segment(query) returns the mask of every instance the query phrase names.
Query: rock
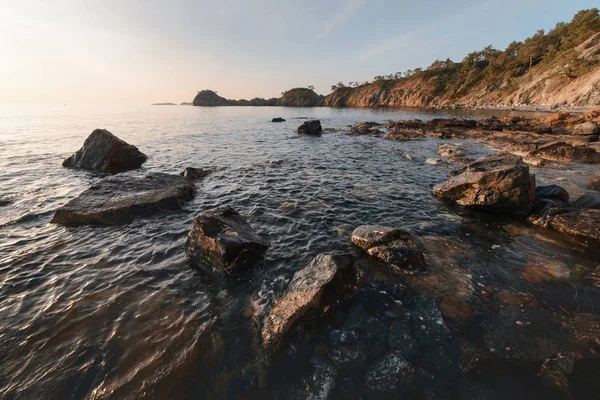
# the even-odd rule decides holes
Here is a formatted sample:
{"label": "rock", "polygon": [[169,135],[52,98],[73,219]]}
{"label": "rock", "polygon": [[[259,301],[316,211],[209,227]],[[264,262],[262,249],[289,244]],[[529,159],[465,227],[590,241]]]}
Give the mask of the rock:
{"label": "rock", "polygon": [[62,167],[94,170],[108,172],[120,172],[138,168],[147,160],[147,156],[142,153],[134,146],[127,143],[113,135],[112,133],[104,129],[96,129],[92,133],[85,141],[82,148],[64,161]]}
{"label": "rock", "polygon": [[280,117],[275,117],[277,118],[273,118],[271,122],[275,122],[273,123],[279,122],[283,122],[287,121],[285,119]]}
{"label": "rock", "polygon": [[465,324],[469,322],[474,319],[475,315],[468,305],[460,300],[455,296],[447,296],[440,304],[440,309],[445,320],[457,324]]}
{"label": "rock", "polygon": [[409,141],[411,137],[407,134],[403,132],[392,132],[385,135],[384,138],[386,140],[398,141],[402,142]]}
{"label": "rock", "polygon": [[104,178],[57,210],[51,222],[67,226],[94,225],[116,225],[127,224],[133,221],[135,217],[154,214],[167,209],[180,209],[183,202],[191,199],[194,194],[194,187],[187,179],[179,176],[159,173],[155,173],[140,177],[135,177],[118,175]]}
{"label": "rock", "polygon": [[327,360],[317,357],[310,358],[311,370],[309,376],[302,376],[300,383],[292,391],[292,399],[326,400],[332,398],[333,394],[335,390],[338,373],[335,367]]}
{"label": "rock", "polygon": [[450,180],[433,188],[433,194],[438,197],[452,201],[464,206],[479,208],[521,215],[528,215],[533,205],[535,197],[535,177],[530,175],[528,166],[520,157],[511,155],[494,155],[481,158],[456,172]]}
{"label": "rock", "polygon": [[297,128],[295,132],[300,133],[314,135],[319,135],[322,133],[322,129],[321,125],[320,120],[311,120],[305,122],[300,126]]}
{"label": "rock", "polygon": [[589,184],[588,185],[589,188],[595,190],[600,191],[600,176],[596,176],[593,181]]}
{"label": "rock", "polygon": [[405,320],[399,320],[393,324],[388,335],[388,345],[391,350],[399,352],[404,358],[409,359],[417,355],[419,350],[419,345],[415,337],[411,324]]}
{"label": "rock", "polygon": [[381,226],[365,225],[356,228],[352,234],[352,242],[359,247],[366,251],[370,255],[377,258],[386,263],[399,268],[410,270],[418,270],[423,271],[427,269],[424,257],[420,247],[410,233],[401,229]]}
{"label": "rock", "polygon": [[595,163],[600,162],[600,153],[593,149],[588,147],[570,145],[564,142],[553,142],[548,144],[541,146],[530,153],[530,156],[551,161],[586,163]]}
{"label": "rock", "polygon": [[536,300],[532,294],[528,293],[516,292],[508,290],[502,290],[494,295],[496,301],[504,305],[508,305],[524,307],[531,304],[537,305]]}
{"label": "rock", "polygon": [[363,135],[368,134],[372,135],[381,134],[382,132],[376,127],[381,126],[381,124],[373,122],[366,122],[358,124],[357,124],[351,127],[351,133],[357,135]]}
{"label": "rock", "polygon": [[0,207],[3,207],[8,205],[12,203],[11,201],[7,200],[0,199]]}
{"label": "rock", "polygon": [[186,167],[179,175],[187,178],[191,180],[194,180],[202,178],[206,176],[209,172],[208,170],[205,170],[201,168]]}
{"label": "rock", "polygon": [[321,317],[329,313],[355,293],[358,287],[359,279],[358,272],[350,255],[332,255],[320,254],[314,258],[308,266],[295,273],[286,291],[276,302],[270,313],[266,317],[263,324],[261,335],[263,346],[268,349],[274,349],[278,347],[284,335],[292,329],[296,324],[300,324],[309,319]]}
{"label": "rock", "polygon": [[573,135],[596,135],[599,131],[597,123],[596,123],[592,121],[587,121],[589,122],[586,122],[575,125],[570,129]]}
{"label": "rock", "polygon": [[524,269],[522,275],[524,279],[531,283],[544,283],[558,281],[568,281],[570,276],[570,271],[568,267],[557,262],[552,263],[547,263],[543,265],[533,266],[529,266]]}
{"label": "rock", "polygon": [[388,327],[384,322],[378,319],[373,320],[368,322],[366,328],[362,334],[361,339],[367,346],[369,358],[378,357],[382,355],[385,352],[387,339]]}
{"label": "rock", "polygon": [[358,336],[356,334],[353,330],[333,330],[330,334],[330,340],[333,346],[339,346],[349,344],[354,342],[358,340]]}
{"label": "rock", "polygon": [[452,144],[443,144],[438,147],[438,149],[437,154],[443,157],[448,158],[455,158],[464,157],[465,153],[464,150],[457,146]]}
{"label": "rock", "polygon": [[338,346],[331,349],[329,356],[339,371],[346,375],[355,374],[360,369],[364,367],[364,364],[367,358],[367,351],[366,346],[362,343],[357,341],[350,344]]}
{"label": "rock", "polygon": [[540,186],[535,189],[536,196],[542,198],[552,200],[556,200],[565,203],[569,203],[569,193],[565,189],[560,186],[556,185],[549,185],[547,186]]}
{"label": "rock", "polygon": [[570,212],[558,215],[550,219],[549,224],[552,228],[562,233],[585,241],[586,242],[590,240],[600,240],[600,213],[600,209],[586,209],[581,211]]}
{"label": "rock", "polygon": [[269,247],[268,243],[262,240],[259,236],[242,216],[232,208],[228,206],[222,206],[217,208],[203,211],[196,215],[185,245],[185,251],[197,268],[226,275],[238,272],[242,272],[262,255]]}
{"label": "rock", "polygon": [[427,158],[425,161],[426,164],[435,165],[439,164],[439,160],[435,158]]}
{"label": "rock", "polygon": [[417,296],[409,306],[410,312],[410,319],[413,326],[415,336],[422,349],[437,348],[442,344],[449,342],[452,337],[451,333],[444,321],[443,316],[439,307],[435,300],[426,296]]}
{"label": "rock", "polygon": [[544,228],[548,228],[550,224],[550,220],[555,216],[569,211],[569,209],[565,207],[565,203],[559,201],[546,199],[541,197],[536,199],[530,215],[527,217],[527,221],[532,224]]}
{"label": "rock", "polygon": [[399,398],[413,390],[415,385],[415,375],[416,371],[402,355],[397,351],[389,353],[374,363],[367,369],[364,380],[368,398]]}
{"label": "rock", "polygon": [[592,192],[588,192],[581,196],[575,201],[573,202],[572,207],[579,209],[600,209],[600,193]]}

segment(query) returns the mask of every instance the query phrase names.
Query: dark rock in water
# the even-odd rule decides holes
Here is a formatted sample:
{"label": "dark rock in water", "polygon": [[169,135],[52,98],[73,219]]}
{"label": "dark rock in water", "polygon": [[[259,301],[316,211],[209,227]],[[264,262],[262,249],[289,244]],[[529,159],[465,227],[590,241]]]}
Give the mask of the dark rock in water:
{"label": "dark rock in water", "polygon": [[464,157],[465,153],[463,149],[456,145],[452,144],[443,144],[438,147],[438,149],[437,154],[443,157],[448,158],[457,158]]}
{"label": "dark rock in water", "polygon": [[440,304],[440,309],[443,315],[445,320],[457,324],[464,324],[468,323],[475,318],[475,314],[469,307],[469,306],[455,296],[447,296]]}
{"label": "dark rock in water", "polygon": [[352,242],[359,247],[367,251],[368,254],[381,260],[386,263],[402,269],[425,271],[427,268],[424,257],[419,245],[410,233],[401,229],[381,226],[367,225],[356,227],[352,234]]}
{"label": "dark rock in water", "polygon": [[399,320],[393,324],[388,335],[388,345],[390,349],[398,352],[405,358],[409,359],[417,355],[419,350],[419,346],[414,334],[411,323],[405,320]]}
{"label": "dark rock in water", "polygon": [[315,135],[319,135],[322,133],[322,129],[321,125],[320,120],[311,120],[305,122],[300,126],[297,128],[295,132],[299,133]]}
{"label": "dark rock in water", "polygon": [[591,240],[600,241],[600,209],[585,209],[578,211],[565,213],[555,216],[550,219],[549,224],[552,228],[562,233],[585,241]]}
{"label": "dark rock in water", "polygon": [[572,206],[577,209],[600,209],[600,193],[592,192],[588,192],[583,195],[573,202]]}
{"label": "dark rock in water", "polygon": [[314,357],[310,359],[311,369],[309,376],[304,376],[300,379],[300,383],[292,389],[292,399],[303,399],[324,400],[332,398],[334,392],[336,387],[336,381],[339,373],[330,361],[318,357]]}
{"label": "dark rock in water", "polygon": [[241,272],[260,257],[270,246],[259,236],[242,216],[229,206],[223,206],[217,208],[203,211],[196,215],[185,245],[185,251],[192,261],[198,268],[212,272],[223,273],[227,275],[237,272]]}
{"label": "dark rock in water", "polygon": [[564,142],[553,142],[542,146],[531,152],[530,156],[536,157],[544,160],[564,162],[591,163],[596,163],[600,162],[600,154],[592,148],[580,146],[573,146]]}
{"label": "dark rock in water", "polygon": [[358,336],[356,334],[353,330],[333,330],[330,334],[330,340],[333,346],[337,346],[349,344],[354,342],[358,340]]}
{"label": "dark rock in water", "polygon": [[187,178],[191,180],[194,180],[202,178],[206,176],[210,171],[200,168],[186,167],[179,175]]}
{"label": "dark rock in water", "polygon": [[529,174],[529,167],[520,157],[511,155],[495,155],[482,158],[454,173],[452,178],[443,184],[436,185],[433,189],[433,194],[438,197],[453,201],[461,205],[465,206],[521,215],[527,215],[531,210],[535,197],[535,178]]}
{"label": "dark rock in water", "polygon": [[358,272],[350,255],[330,255],[320,254],[314,258],[308,266],[296,272],[284,294],[276,301],[273,308],[264,321],[261,334],[263,346],[268,349],[278,347],[283,336],[295,325],[309,319],[322,317],[330,312],[347,299],[354,295],[358,287],[359,279]]}
{"label": "dark rock in water", "polygon": [[595,190],[600,191],[600,176],[598,176],[587,186],[591,189]]}
{"label": "dark rock in water", "polygon": [[413,325],[414,333],[419,344],[423,349],[437,347],[441,344],[450,341],[452,337],[451,332],[445,323],[440,309],[436,301],[430,297],[422,296],[417,296],[412,302],[409,307],[410,311],[410,319]]}
{"label": "dark rock in water", "polygon": [[159,173],[154,173],[141,177],[121,176],[123,175],[110,176],[101,180],[57,210],[51,222],[67,226],[92,225],[117,225],[130,223],[135,217],[153,214],[168,209],[180,209],[184,201],[190,200],[194,194],[194,187],[187,179],[179,176]]}
{"label": "dark rock in water", "polygon": [[6,206],[12,203],[11,201],[7,200],[0,199],[0,207]]}
{"label": "dark rock in water", "polygon": [[368,323],[365,330],[361,336],[361,338],[367,345],[368,352],[369,358],[378,357],[384,353],[386,349],[386,345],[388,330],[388,326],[380,320],[376,320]]}
{"label": "dark rock in water", "polygon": [[336,366],[338,370],[346,375],[350,375],[355,374],[358,370],[362,369],[367,358],[367,347],[362,343],[357,341],[353,343],[345,345],[337,346],[331,349],[329,356]]}
{"label": "dark rock in water", "polygon": [[554,200],[545,199],[540,197],[535,202],[530,215],[527,217],[527,221],[534,225],[544,228],[548,228],[550,225],[550,221],[554,216],[568,212],[569,212],[569,208],[565,208],[564,203]]}
{"label": "dark rock in water", "polygon": [[63,162],[62,167],[94,170],[108,172],[120,172],[138,168],[147,160],[147,156],[142,153],[134,146],[127,143],[113,135],[112,133],[104,129],[96,129],[92,133],[85,141],[83,147]]}
{"label": "dark rock in water", "polygon": [[275,117],[277,118],[273,118],[271,122],[283,122],[287,121],[285,119],[280,117]]}
{"label": "dark rock in water", "polygon": [[368,398],[399,398],[415,389],[415,377],[416,371],[398,350],[387,354],[371,365],[367,370],[365,375],[364,382]]}
{"label": "dark rock in water", "polygon": [[549,185],[547,186],[540,186],[535,189],[536,196],[541,198],[560,201],[564,203],[569,203],[569,193],[565,189],[560,186],[556,185]]}

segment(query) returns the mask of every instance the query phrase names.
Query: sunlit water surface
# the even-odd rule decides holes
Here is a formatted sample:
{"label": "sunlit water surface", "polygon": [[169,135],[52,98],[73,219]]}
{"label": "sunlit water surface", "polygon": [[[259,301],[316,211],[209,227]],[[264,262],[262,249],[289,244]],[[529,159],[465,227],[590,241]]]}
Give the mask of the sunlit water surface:
{"label": "sunlit water surface", "polygon": [[[449,207],[431,196],[431,186],[447,179],[448,172],[457,167],[441,160],[436,166],[424,161],[436,156],[437,145],[445,141],[434,139],[396,143],[376,137],[329,133],[317,138],[292,133],[305,117],[320,119],[324,127],[344,129],[355,122],[417,118],[426,119],[452,114],[400,110],[257,108],[203,108],[184,106],[101,107],[0,105],[0,197],[13,203],[0,208],[0,398],[230,398],[275,396],[297,381],[320,340],[300,350],[292,345],[283,348],[282,357],[260,368],[247,308],[266,305],[284,290],[292,274],[320,252],[355,251],[348,240],[352,228],[364,223],[403,227],[441,247],[451,243],[463,249],[451,257],[462,279],[475,289],[485,284],[531,293],[547,308],[572,312],[600,313],[600,293],[594,276],[573,277],[571,270],[593,271],[599,263],[594,254],[550,233],[532,228],[522,222]],[[181,210],[140,219],[127,226],[66,228],[49,223],[54,210],[101,178],[93,173],[61,168],[61,161],[75,151],[94,128],[106,128],[150,156],[142,171],[177,173],[189,166],[215,169],[198,186],[197,196]],[[227,204],[241,212],[272,245],[254,275],[237,283],[216,282],[192,269],[182,248],[193,217],[198,211]],[[549,285],[531,283],[521,277],[524,267],[551,263],[567,277],[564,283]],[[541,183],[560,179],[575,198],[585,190],[581,171],[535,170]],[[269,121],[280,115],[288,120],[278,125]],[[483,155],[490,151],[465,140]],[[326,325],[320,335],[325,337],[334,326]],[[256,377],[269,376],[266,384]]]}

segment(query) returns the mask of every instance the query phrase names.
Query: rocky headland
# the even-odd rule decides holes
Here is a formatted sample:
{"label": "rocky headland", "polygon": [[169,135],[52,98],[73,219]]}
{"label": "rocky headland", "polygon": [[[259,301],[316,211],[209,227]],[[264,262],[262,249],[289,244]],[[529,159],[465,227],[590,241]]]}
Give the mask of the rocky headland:
{"label": "rocky headland", "polygon": [[237,100],[227,99],[218,95],[214,90],[205,90],[199,91],[193,101],[193,106],[272,106],[295,107],[314,107],[323,106],[325,96],[316,94],[312,88],[295,88],[284,92],[280,98],[262,99],[264,98],[254,98],[250,100],[241,99]]}

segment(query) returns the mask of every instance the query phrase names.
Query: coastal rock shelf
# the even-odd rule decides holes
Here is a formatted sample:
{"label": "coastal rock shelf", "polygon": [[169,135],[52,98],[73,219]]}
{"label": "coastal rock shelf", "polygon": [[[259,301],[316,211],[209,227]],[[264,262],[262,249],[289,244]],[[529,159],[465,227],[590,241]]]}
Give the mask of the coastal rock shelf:
{"label": "coastal rock shelf", "polygon": [[121,172],[138,168],[147,160],[147,156],[139,151],[136,147],[127,143],[113,135],[112,133],[104,129],[95,129],[85,141],[83,147],[63,162],[63,167],[93,170],[107,172]]}
{"label": "coastal rock shelf", "polygon": [[56,211],[51,222],[66,226],[95,225],[119,225],[131,223],[136,217],[150,215],[166,210],[180,209],[183,203],[191,199],[194,195],[194,186],[184,177],[159,173],[153,173],[142,177],[119,175],[107,177],[94,184],[76,198],[70,201]]}

